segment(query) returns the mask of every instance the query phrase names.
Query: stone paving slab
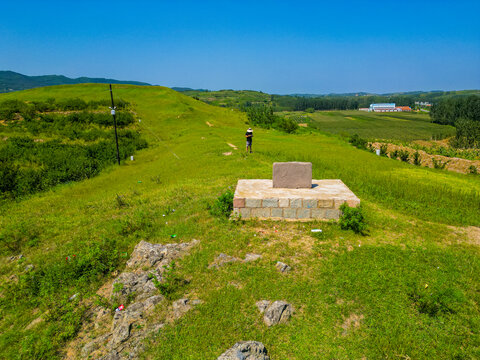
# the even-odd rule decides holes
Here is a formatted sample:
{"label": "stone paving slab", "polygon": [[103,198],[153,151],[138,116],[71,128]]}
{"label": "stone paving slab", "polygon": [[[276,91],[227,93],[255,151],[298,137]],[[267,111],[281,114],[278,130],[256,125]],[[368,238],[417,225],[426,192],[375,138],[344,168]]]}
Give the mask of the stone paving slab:
{"label": "stone paving slab", "polygon": [[302,221],[313,219],[321,219],[326,220],[339,218],[341,213],[338,209],[345,201],[350,207],[355,207],[360,204],[360,200],[340,179],[324,180],[312,180],[312,187],[308,189],[274,188],[272,180],[264,179],[254,179],[250,180],[239,180],[236,189],[234,196],[234,215],[244,218],[275,219],[282,219]]}

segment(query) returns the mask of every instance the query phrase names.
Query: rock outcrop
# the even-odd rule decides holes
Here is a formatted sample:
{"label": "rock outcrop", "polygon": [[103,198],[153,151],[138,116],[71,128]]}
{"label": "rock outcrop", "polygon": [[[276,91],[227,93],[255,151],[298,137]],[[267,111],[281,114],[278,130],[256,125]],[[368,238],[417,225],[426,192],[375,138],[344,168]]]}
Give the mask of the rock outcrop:
{"label": "rock outcrop", "polygon": [[282,273],[286,273],[290,272],[291,268],[290,266],[282,262],[278,261],[276,264],[276,269]]}
{"label": "rock outcrop", "polygon": [[264,321],[267,326],[272,326],[280,323],[284,323],[288,321],[293,313],[293,309],[292,305],[284,301],[276,301],[272,302],[267,300],[260,300],[256,304],[260,312],[264,314]]}
{"label": "rock outcrop", "polygon": [[243,341],[237,343],[231,348],[218,357],[217,360],[270,360],[265,347],[261,342],[253,341]]}
{"label": "rock outcrop", "polygon": [[[156,305],[165,300],[154,284],[163,280],[163,274],[172,261],[180,257],[199,241],[195,240],[189,243],[161,245],[142,241],[137,245],[127,263],[126,270],[119,275],[113,282],[109,297],[117,304],[130,304],[116,310],[110,328],[99,324],[108,323],[109,313],[104,307],[99,309],[96,318],[94,328],[98,333],[104,330],[104,334],[99,334],[94,340],[85,344],[81,351],[81,357],[89,357],[105,360],[128,359],[136,358],[139,352],[143,350],[142,340],[149,334],[157,331],[163,327],[163,323],[152,324],[147,321],[149,315]],[[190,300],[185,298],[179,300],[172,305],[172,318],[177,319],[198,304],[198,300]]]}

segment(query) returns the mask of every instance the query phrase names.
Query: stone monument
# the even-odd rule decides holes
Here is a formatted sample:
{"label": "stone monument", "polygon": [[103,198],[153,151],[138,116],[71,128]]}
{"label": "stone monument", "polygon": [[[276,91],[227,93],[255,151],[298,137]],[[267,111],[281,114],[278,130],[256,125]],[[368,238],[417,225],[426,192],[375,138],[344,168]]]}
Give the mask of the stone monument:
{"label": "stone monument", "polygon": [[273,180],[261,179],[239,180],[235,191],[233,203],[234,210],[232,214],[246,218],[273,219],[278,220],[284,219],[289,220],[304,220],[319,219],[323,220],[338,219],[341,213],[339,209],[342,204],[347,203],[351,208],[360,205],[360,199],[340,180],[312,180],[312,164],[307,162],[273,163]]}

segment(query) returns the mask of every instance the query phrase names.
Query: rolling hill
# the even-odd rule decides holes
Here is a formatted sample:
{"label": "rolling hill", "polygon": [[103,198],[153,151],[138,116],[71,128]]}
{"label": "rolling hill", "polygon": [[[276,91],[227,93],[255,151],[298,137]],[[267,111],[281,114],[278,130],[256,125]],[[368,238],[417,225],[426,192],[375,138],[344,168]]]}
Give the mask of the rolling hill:
{"label": "rolling hill", "polygon": [[[293,359],[372,359],[387,358],[438,359],[472,359],[480,357],[480,245],[480,185],[477,177],[410,165],[355,148],[340,138],[308,129],[300,129],[295,135],[254,127],[253,155],[244,153],[245,114],[235,109],[212,106],[164,87],[115,85],[114,95],[130,103],[136,120],[135,128],[150,146],[137,152],[134,161],[124,160],[120,166],[110,165],[96,176],[77,182],[69,182],[15,201],[4,200],[0,204],[0,358],[13,359],[85,358],[86,348],[92,358],[101,358],[106,342],[102,336],[110,331],[117,309],[124,304],[126,311],[135,299],[134,293],[122,304],[114,302],[107,294],[122,291],[124,285],[112,283],[124,270],[135,246],[142,240],[158,244],[199,242],[169,269],[158,286],[162,298],[145,321],[159,327],[144,342],[142,358],[169,359],[214,359],[240,340],[256,340],[264,343],[272,360]],[[364,236],[342,228],[335,222],[232,221],[213,215],[212,208],[221,194],[234,190],[238,179],[270,178],[274,161],[312,161],[314,179],[340,179],[361,199],[369,233]],[[87,102],[109,98],[108,88],[100,84],[50,86],[0,95],[0,101],[19,100],[31,103],[51,99],[79,98]],[[288,323],[267,327],[255,304],[263,299],[288,301],[296,309]],[[175,299],[201,299],[200,303],[180,318],[169,316]],[[251,253],[262,255],[254,262],[234,261],[217,268],[210,266],[222,253],[242,260]],[[127,323],[125,342],[142,331],[141,323]],[[278,260],[292,266],[290,273],[281,273],[274,267]],[[0,124],[0,148],[8,142]],[[128,358],[128,353],[118,352],[119,358]],[[323,229],[322,233],[312,233],[310,229]],[[97,339],[97,348],[87,347]]]}
{"label": "rolling hill", "polygon": [[71,84],[94,83],[122,84],[143,85],[152,85],[147,83],[132,81],[125,81],[102,78],[91,78],[87,77],[71,78],[61,75],[53,75],[29,76],[11,71],[0,71],[0,93],[16,91],[29,89],[39,87],[58,85]]}

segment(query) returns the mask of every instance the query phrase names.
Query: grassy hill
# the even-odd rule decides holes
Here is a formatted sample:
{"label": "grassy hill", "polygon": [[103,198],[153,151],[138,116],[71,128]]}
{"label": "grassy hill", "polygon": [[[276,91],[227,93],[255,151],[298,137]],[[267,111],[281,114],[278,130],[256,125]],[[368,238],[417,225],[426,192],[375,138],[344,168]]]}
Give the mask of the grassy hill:
{"label": "grassy hill", "polygon": [[11,71],[0,71],[0,93],[16,91],[40,87],[56,85],[71,84],[96,83],[144,85],[150,85],[150,84],[141,82],[131,81],[121,81],[112,79],[100,78],[91,78],[87,77],[71,78],[61,75],[52,75],[30,76],[25,75]]}
{"label": "grassy hill", "polygon": [[[0,241],[19,244],[15,252],[2,247],[0,262],[0,359],[50,359],[64,357],[67,342],[72,341],[85,320],[86,309],[96,301],[95,291],[123,268],[134,246],[142,239],[157,243],[184,242],[197,238],[201,243],[177,264],[177,276],[189,281],[176,290],[178,296],[195,296],[204,302],[173,324],[169,324],[147,343],[146,358],[167,359],[214,359],[239,340],[258,340],[265,344],[272,359],[353,358],[472,359],[480,357],[480,263],[479,242],[480,184],[477,177],[417,167],[385,158],[355,148],[338,138],[305,129],[293,136],[273,130],[255,129],[254,153],[248,155],[243,152],[246,116],[237,110],[211,106],[166,88],[116,85],[114,95],[131,103],[139,121],[138,130],[150,146],[139,152],[135,160],[109,167],[97,176],[77,183],[68,183],[18,201],[3,202],[0,208]],[[313,177],[319,179],[340,178],[361,199],[370,232],[366,237],[342,230],[334,223],[229,222],[210,215],[208,208],[221,193],[234,188],[238,178],[271,178],[271,166],[274,161],[310,161],[313,165]],[[90,84],[41,88],[0,95],[0,101],[16,99],[29,101],[78,97],[87,101],[108,98],[108,87]],[[254,303],[260,299],[285,300],[294,305],[296,312],[288,323],[269,328],[264,325]],[[218,270],[207,268],[220,252],[243,258],[246,253],[263,254],[259,262],[231,264]],[[292,265],[292,272],[286,275],[275,271],[276,260]],[[312,237],[311,228],[323,228],[322,237]],[[162,318],[162,304],[158,309],[158,320]]]}

